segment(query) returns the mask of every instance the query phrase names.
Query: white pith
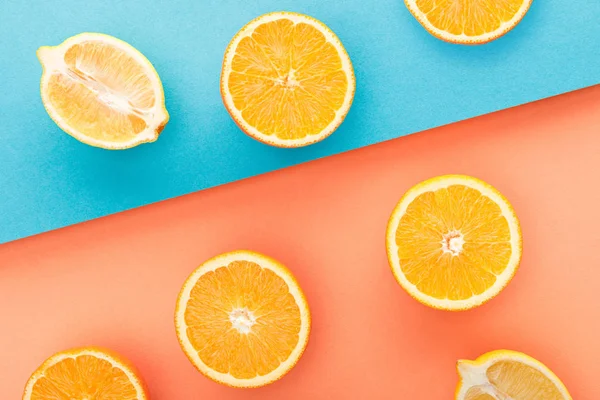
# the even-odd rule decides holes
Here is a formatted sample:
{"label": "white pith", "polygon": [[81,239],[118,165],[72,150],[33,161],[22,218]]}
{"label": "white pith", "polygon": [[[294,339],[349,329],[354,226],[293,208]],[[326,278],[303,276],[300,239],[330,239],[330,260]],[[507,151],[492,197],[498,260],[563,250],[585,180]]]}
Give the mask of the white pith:
{"label": "white pith", "polygon": [[[351,62],[342,44],[335,34],[321,22],[301,14],[286,12],[277,12],[265,15],[252,21],[241,30],[234,38],[229,46],[224,59],[222,76],[221,80],[223,99],[234,120],[240,125],[246,133],[266,143],[281,147],[294,147],[303,146],[320,141],[334,132],[342,122],[348,112],[353,100],[355,88],[355,78]],[[244,38],[252,35],[254,31],[259,25],[285,18],[296,24],[301,22],[309,24],[319,30],[325,37],[338,51],[342,65],[342,69],[347,76],[348,88],[341,108],[336,111],[336,116],[323,131],[315,135],[311,135],[298,139],[282,139],[274,135],[266,135],[247,123],[243,117],[241,111],[235,107],[228,84],[230,75],[232,71],[232,62],[239,42]],[[297,83],[293,78],[294,71],[290,71],[291,81]]]}
{"label": "white pith", "polygon": [[454,230],[444,234],[441,243],[442,251],[445,253],[449,253],[453,256],[459,256],[462,251],[464,243],[465,243],[464,236],[459,230]]}
{"label": "white pith", "polygon": [[[57,46],[42,46],[37,53],[43,68],[43,74],[41,80],[41,92],[44,104],[52,118],[61,129],[85,143],[95,146],[113,149],[125,149],[141,143],[155,141],[158,136],[157,129],[168,121],[169,117],[164,107],[164,94],[162,84],[156,72],[148,60],[138,51],[130,45],[112,36],[95,33],[84,33],[70,38]],[[89,137],[80,133],[69,125],[54,108],[48,96],[47,84],[53,75],[60,74],[81,82],[85,81],[86,85],[98,94],[105,104],[125,113],[131,113],[143,119],[147,123],[147,128],[128,141],[124,142],[108,142]],[[107,90],[103,90],[102,85],[92,79],[86,80],[86,77],[75,74],[67,66],[64,59],[66,52],[75,45],[87,42],[101,42],[121,49],[138,62],[146,71],[146,76],[150,79],[155,97],[155,102],[152,110],[144,110],[132,109],[126,97],[116,95]]]}
{"label": "white pith", "polygon": [[251,328],[256,322],[256,318],[253,311],[249,310],[245,307],[243,308],[237,308],[232,310],[229,314],[229,318],[233,328],[237,330],[240,334],[247,334],[251,332]]}
{"label": "white pith", "polygon": [[121,362],[110,355],[104,352],[93,349],[81,349],[83,350],[69,351],[59,353],[46,360],[38,370],[32,375],[27,383],[22,400],[30,400],[35,383],[41,378],[45,376],[44,373],[48,368],[66,359],[70,358],[74,359],[81,356],[91,356],[108,362],[115,367],[123,371],[136,390],[137,398],[136,400],[146,400],[147,398],[143,390],[143,384],[133,371],[127,366],[122,364]]}
{"label": "white pith", "polygon": [[[386,239],[390,264],[396,278],[404,289],[421,302],[435,308],[451,310],[459,310],[468,309],[481,304],[499,293],[512,277],[519,263],[521,254],[521,235],[518,221],[511,207],[496,190],[486,183],[474,178],[460,175],[454,175],[435,178],[417,185],[409,190],[395,208],[388,224]],[[508,223],[511,237],[511,256],[506,267],[502,273],[496,276],[496,281],[492,286],[482,293],[463,300],[437,299],[421,292],[416,286],[406,278],[401,268],[398,253],[399,247],[396,241],[396,229],[407,208],[417,197],[426,192],[436,191],[453,185],[463,185],[477,190],[489,198],[499,206]]]}
{"label": "white pith", "polygon": [[464,44],[479,44],[488,42],[501,36],[509,31],[517,25],[527,12],[533,0],[524,0],[521,6],[515,15],[509,20],[502,23],[496,30],[477,36],[472,36],[464,34],[456,35],[440,29],[431,24],[427,18],[427,14],[420,10],[416,4],[416,0],[405,0],[408,7],[411,12],[421,24],[426,26],[434,35],[450,42]]}
{"label": "white pith", "polygon": [[[291,369],[299,359],[307,344],[310,331],[310,312],[305,298],[300,288],[288,270],[277,262],[265,256],[249,251],[237,251],[218,256],[206,262],[189,277],[181,292],[177,303],[175,319],[176,326],[184,351],[198,369],[203,373],[218,382],[237,387],[259,387],[277,380]],[[187,325],[185,321],[185,314],[186,306],[190,298],[191,292],[196,283],[201,276],[218,268],[228,265],[235,261],[247,261],[255,263],[264,268],[271,270],[286,283],[300,310],[301,326],[297,345],[292,351],[289,357],[274,370],[267,374],[249,379],[239,379],[228,373],[222,373],[215,371],[205,364],[199,356],[197,351],[192,345],[187,335]]]}

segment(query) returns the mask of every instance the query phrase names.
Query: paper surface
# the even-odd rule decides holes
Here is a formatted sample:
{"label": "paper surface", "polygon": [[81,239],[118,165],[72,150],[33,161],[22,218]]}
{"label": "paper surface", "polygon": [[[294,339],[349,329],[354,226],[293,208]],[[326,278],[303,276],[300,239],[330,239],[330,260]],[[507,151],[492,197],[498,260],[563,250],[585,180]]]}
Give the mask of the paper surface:
{"label": "paper surface", "polygon": [[[73,0],[31,1],[3,0],[0,5],[0,185],[0,243],[110,214],[445,124],[600,83],[600,2],[591,0],[573,2],[535,0],[524,20],[503,38],[483,46],[470,47],[448,44],[431,37],[414,19],[400,0],[324,2],[319,0],[195,1],[99,1],[82,3]],[[303,12],[323,21],[340,37],[353,62],[357,83],[355,101],[345,122],[331,137],[316,145],[296,150],[272,148],[250,139],[237,128],[222,104],[218,87],[223,53],[232,36],[247,22],[263,13],[281,10]],[[68,37],[85,31],[106,33],[118,37],[140,50],[154,65],[162,79],[171,120],[157,142],[124,151],[108,151],[84,145],[62,132],[45,113],[39,94],[40,66],[34,53],[39,46],[59,44]]]}
{"label": "paper surface", "polygon": [[[0,246],[0,315],[3,329],[0,338],[0,400],[21,400],[24,383],[45,358],[59,350],[92,344],[115,350],[134,363],[149,388],[150,400],[452,400],[457,384],[456,359],[471,359],[498,348],[522,351],[545,363],[561,379],[575,400],[599,400],[600,310],[598,306],[600,187],[595,185],[600,167],[600,86],[391,141],[206,192],[202,192]],[[467,173],[493,184],[511,203],[522,225],[524,255],[515,277],[500,294],[482,307],[462,313],[439,312],[421,305],[396,283],[387,261],[384,236],[388,217],[403,193],[421,180],[444,173]],[[290,269],[306,294],[312,314],[312,331],[306,351],[291,372],[276,383],[257,390],[237,390],[213,383],[195,370],[177,344],[173,321],[175,299],[188,275],[203,262],[221,253],[246,247],[275,258]]]}

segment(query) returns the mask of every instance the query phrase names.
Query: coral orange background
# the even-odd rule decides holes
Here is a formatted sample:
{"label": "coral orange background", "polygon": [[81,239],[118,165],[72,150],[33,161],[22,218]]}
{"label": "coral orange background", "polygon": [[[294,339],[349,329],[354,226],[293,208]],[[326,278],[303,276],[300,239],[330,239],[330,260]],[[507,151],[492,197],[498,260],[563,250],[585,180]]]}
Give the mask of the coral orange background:
{"label": "coral orange background", "polygon": [[[600,289],[600,190],[597,183],[600,166],[600,86],[598,86],[299,166],[0,246],[0,399],[18,399],[29,374],[52,352],[75,346],[102,345],[122,353],[138,366],[154,400],[223,399],[450,399],[456,383],[455,362],[457,358],[472,358],[492,349],[506,348],[524,351],[544,362],[562,378],[575,399],[599,399],[600,315],[597,296]],[[492,183],[511,200],[521,220],[524,237],[524,258],[514,281],[495,300],[470,312],[450,313],[431,310],[415,302],[396,284],[388,267],[383,241],[388,215],[405,189],[426,178],[447,173],[468,173]],[[178,347],[173,324],[174,301],[185,278],[202,261],[221,252],[240,248],[258,250],[283,261],[295,274],[306,293],[313,312],[313,330],[308,349],[296,368],[280,381],[266,388],[245,391],[218,386],[196,372]]]}

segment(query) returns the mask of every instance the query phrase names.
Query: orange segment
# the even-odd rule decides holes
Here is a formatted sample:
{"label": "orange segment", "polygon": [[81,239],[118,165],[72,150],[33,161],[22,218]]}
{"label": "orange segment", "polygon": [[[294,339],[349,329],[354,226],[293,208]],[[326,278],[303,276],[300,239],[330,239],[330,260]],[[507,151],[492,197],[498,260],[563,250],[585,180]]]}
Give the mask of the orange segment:
{"label": "orange segment", "polygon": [[456,43],[470,44],[485,43],[495,39],[506,33],[519,23],[529,8],[532,0],[405,0],[410,11],[429,32],[440,39]]}
{"label": "orange segment", "polygon": [[471,308],[494,296],[512,277],[520,259],[520,230],[515,215],[507,201],[492,187],[473,178],[461,176],[447,176],[426,181],[410,190],[398,204],[390,219],[387,238],[388,255],[393,272],[401,285],[420,301],[434,307],[449,309]]}
{"label": "orange segment", "polygon": [[147,399],[143,386],[128,363],[104,350],[91,348],[66,351],[56,354],[47,360],[32,376],[27,384],[23,398],[25,400],[46,400],[50,399],[61,400],[83,399],[94,400],[112,400],[116,399],[129,400],[143,400]]}
{"label": "orange segment", "polygon": [[221,80],[221,91],[226,108],[244,132],[263,142],[282,147],[293,147],[307,145],[323,139],[334,131],[344,119],[352,102],[355,85],[353,70],[346,52],[336,36],[322,23],[304,15],[292,13],[272,13],[260,17],[246,25],[234,38],[226,51]]}
{"label": "orange segment", "polygon": [[113,37],[99,34],[81,34],[69,39],[59,46],[39,48],[38,55],[44,68],[41,87],[42,97],[46,109],[55,122],[65,131],[83,142],[96,146],[112,149],[128,148],[141,143],[155,140],[168,120],[168,115],[164,107],[164,97],[161,83],[154,69],[147,59],[131,46]]}
{"label": "orange segment", "polygon": [[460,378],[456,393],[456,400],[488,400],[503,399],[526,400],[534,399],[555,400],[572,400],[565,386],[555,374],[540,362],[522,353],[506,350],[499,350],[485,354],[474,361],[468,361],[462,360],[458,362],[458,370]]}
{"label": "orange segment", "polygon": [[194,365],[203,373],[214,380],[231,386],[246,387],[262,386],[280,378],[297,362],[307,343],[310,326],[310,316],[306,300],[290,272],[274,260],[256,253],[241,251],[225,254],[208,261],[196,270],[185,283],[178,301],[176,315],[177,333],[182,347]]}
{"label": "orange segment", "polygon": [[[283,73],[290,70],[291,66],[291,50],[293,43],[293,39],[295,36],[295,25],[290,19],[280,19],[257,26],[251,36],[246,38],[255,43],[266,57],[269,62],[277,73]],[[241,45],[248,42],[242,39]],[[243,45],[238,48],[243,51]]]}

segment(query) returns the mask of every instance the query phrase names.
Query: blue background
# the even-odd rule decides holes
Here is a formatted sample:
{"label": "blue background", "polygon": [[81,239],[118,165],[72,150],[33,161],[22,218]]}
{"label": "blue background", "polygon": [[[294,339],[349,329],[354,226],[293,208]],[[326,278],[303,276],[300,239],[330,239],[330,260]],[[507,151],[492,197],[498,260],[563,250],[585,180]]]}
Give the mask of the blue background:
{"label": "blue background", "polygon": [[[164,0],[44,1],[0,0],[0,243],[322,157],[587,86],[600,83],[600,0],[536,0],[520,25],[504,37],[487,45],[470,47],[448,44],[431,37],[414,19],[400,0],[355,0],[333,1],[311,0],[224,0],[170,1]],[[353,106],[343,125],[327,140],[303,149],[277,149],[256,142],[239,131],[222,105],[218,87],[223,52],[231,38],[246,22],[264,13],[282,10],[303,12],[322,20],[341,38],[353,62],[358,85]],[[108,151],[84,145],[62,132],[47,116],[38,94],[41,69],[34,52],[40,45],[57,45],[70,36],[86,31],[108,33],[129,42],[148,57],[162,78],[171,119],[158,141],[125,151]]]}

